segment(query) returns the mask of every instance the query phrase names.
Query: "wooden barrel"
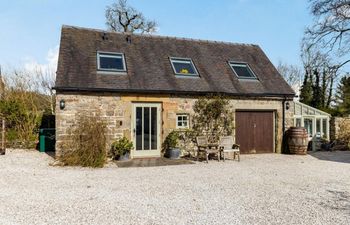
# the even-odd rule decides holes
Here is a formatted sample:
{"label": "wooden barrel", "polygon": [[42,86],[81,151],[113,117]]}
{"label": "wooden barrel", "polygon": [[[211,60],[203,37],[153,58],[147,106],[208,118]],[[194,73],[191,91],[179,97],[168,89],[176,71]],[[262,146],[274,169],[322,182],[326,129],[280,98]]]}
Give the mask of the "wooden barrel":
{"label": "wooden barrel", "polygon": [[287,131],[288,137],[288,145],[290,153],[293,154],[303,155],[307,154],[308,140],[308,134],[305,128],[301,127],[292,127]]}

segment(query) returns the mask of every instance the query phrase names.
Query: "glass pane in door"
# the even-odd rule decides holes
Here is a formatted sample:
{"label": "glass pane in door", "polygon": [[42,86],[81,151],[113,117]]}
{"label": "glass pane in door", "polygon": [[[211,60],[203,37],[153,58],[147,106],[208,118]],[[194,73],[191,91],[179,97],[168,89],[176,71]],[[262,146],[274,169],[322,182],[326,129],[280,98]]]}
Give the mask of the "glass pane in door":
{"label": "glass pane in door", "polygon": [[136,134],[135,142],[136,150],[158,150],[158,109],[157,107],[143,106],[138,106],[136,107],[135,122],[135,136]]}
{"label": "glass pane in door", "polygon": [[151,149],[157,149],[157,108],[155,107],[151,107]]}
{"label": "glass pane in door", "polygon": [[136,139],[136,150],[141,150],[143,149],[142,142],[142,120],[143,108],[141,107],[136,107]]}
{"label": "glass pane in door", "polygon": [[150,108],[148,107],[144,107],[144,148],[142,149],[146,150],[150,150]]}

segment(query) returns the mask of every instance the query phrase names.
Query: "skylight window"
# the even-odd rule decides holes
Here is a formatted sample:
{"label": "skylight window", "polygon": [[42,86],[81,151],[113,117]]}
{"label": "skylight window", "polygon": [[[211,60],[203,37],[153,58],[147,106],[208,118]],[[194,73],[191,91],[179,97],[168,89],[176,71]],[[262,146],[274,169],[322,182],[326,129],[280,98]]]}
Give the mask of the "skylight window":
{"label": "skylight window", "polygon": [[198,73],[191,59],[175,58],[170,58],[171,63],[175,74],[177,75],[186,76],[198,76]]}
{"label": "skylight window", "polygon": [[98,70],[102,71],[119,72],[126,72],[126,68],[124,55],[120,53],[114,53],[98,52],[97,54],[97,58]]}
{"label": "skylight window", "polygon": [[239,79],[257,79],[256,75],[253,72],[247,63],[243,63],[229,62],[230,66]]}

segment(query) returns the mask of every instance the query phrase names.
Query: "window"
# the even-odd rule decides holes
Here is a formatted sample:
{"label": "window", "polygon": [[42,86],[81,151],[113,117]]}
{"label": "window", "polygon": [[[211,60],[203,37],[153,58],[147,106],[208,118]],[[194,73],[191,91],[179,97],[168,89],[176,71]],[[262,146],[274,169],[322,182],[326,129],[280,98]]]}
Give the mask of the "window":
{"label": "window", "polygon": [[295,126],[297,127],[301,127],[301,118],[296,118],[295,121]]}
{"label": "window", "polygon": [[171,63],[175,74],[177,75],[190,76],[198,76],[198,73],[191,59],[174,58],[170,58]]}
{"label": "window", "polygon": [[126,68],[124,55],[120,53],[114,53],[98,52],[97,54],[97,58],[98,70],[102,71],[121,72],[126,72]]}
{"label": "window", "polygon": [[257,79],[257,78],[247,63],[243,63],[229,62],[229,64],[234,72],[237,76],[238,78],[243,79]]}
{"label": "window", "polygon": [[326,138],[327,140],[328,136],[328,124],[327,126],[328,122],[327,119],[322,119],[322,138]]}
{"label": "window", "polygon": [[321,119],[317,118],[316,121],[316,135],[317,137],[321,137]]}
{"label": "window", "polygon": [[176,125],[177,128],[189,128],[189,115],[187,114],[177,114],[177,118]]}
{"label": "window", "polygon": [[309,137],[313,137],[313,120],[310,118],[305,118],[304,121],[304,126],[306,129],[309,136]]}

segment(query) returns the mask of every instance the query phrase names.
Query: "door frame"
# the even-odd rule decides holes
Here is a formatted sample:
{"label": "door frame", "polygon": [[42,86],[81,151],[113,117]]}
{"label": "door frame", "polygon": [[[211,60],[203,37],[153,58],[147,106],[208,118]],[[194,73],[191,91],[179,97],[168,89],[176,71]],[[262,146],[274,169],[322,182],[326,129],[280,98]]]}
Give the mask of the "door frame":
{"label": "door frame", "polygon": [[[161,145],[162,123],[162,104],[158,102],[132,102],[131,124],[131,138],[133,142],[134,148],[131,152],[131,158],[136,158],[155,157],[160,157],[161,155]],[[144,150],[136,151],[136,122],[135,124],[136,118],[136,107],[156,107],[157,109],[157,149],[155,150]]]}

